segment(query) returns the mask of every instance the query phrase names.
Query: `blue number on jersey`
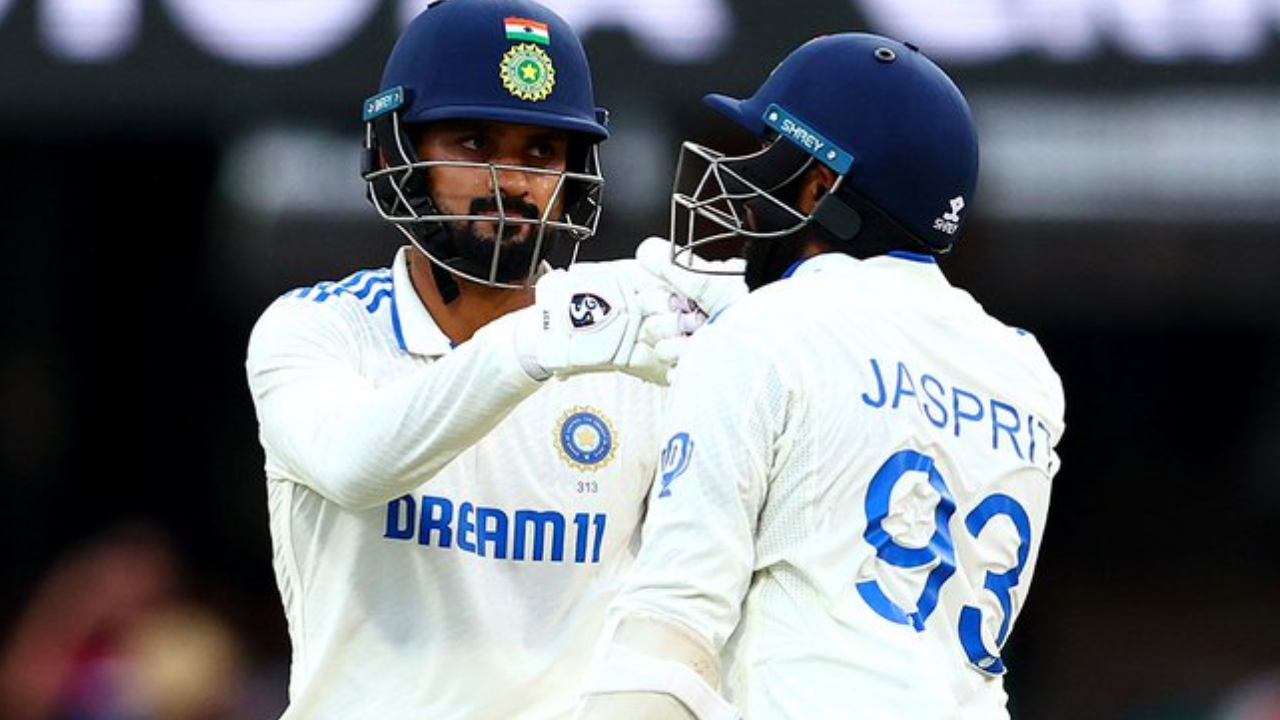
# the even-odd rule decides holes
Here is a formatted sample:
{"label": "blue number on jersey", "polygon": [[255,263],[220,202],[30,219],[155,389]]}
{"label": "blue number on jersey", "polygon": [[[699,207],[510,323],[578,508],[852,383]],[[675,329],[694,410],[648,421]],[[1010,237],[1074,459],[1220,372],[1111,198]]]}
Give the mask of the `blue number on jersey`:
{"label": "blue number on jersey", "polygon": [[[936,606],[939,587],[955,572],[954,545],[950,536],[949,521],[956,507],[948,487],[936,468],[932,457],[910,450],[903,450],[892,455],[881,467],[871,481],[865,502],[868,524],[863,537],[876,549],[877,557],[893,567],[916,568],[938,561],[928,576],[914,612],[906,611],[888,598],[874,579],[857,583],[859,594],[878,614],[896,623],[910,624],[918,631],[923,630],[924,624]],[[883,522],[890,513],[891,495],[895,485],[910,472],[925,473],[930,486],[941,496],[934,512],[934,533],[924,547],[914,548],[901,545],[883,528]]]}
{"label": "blue number on jersey", "polygon": [[[1011,519],[1018,533],[1017,565],[1002,574],[988,571],[982,586],[996,596],[1002,609],[1001,623],[996,639],[997,648],[1002,647],[1008,634],[1012,612],[1012,591],[1018,584],[1027,560],[1031,541],[1030,520],[1024,508],[1012,497],[1002,494],[994,494],[984,499],[965,519],[966,528],[972,538],[980,538],[981,532],[994,516],[1003,515]],[[959,623],[960,640],[970,661],[979,669],[992,674],[1004,673],[1005,666],[997,651],[993,652],[986,650],[981,635],[982,618],[980,609],[966,605],[961,611]]]}
{"label": "blue number on jersey", "polygon": [[[911,570],[936,563],[928,575],[912,612],[902,607],[887,596],[876,579],[861,581],[856,586],[859,594],[872,610],[891,622],[911,625],[916,631],[923,631],[927,620],[936,607],[941,586],[955,573],[955,547],[950,530],[950,520],[955,511],[955,502],[947,483],[938,471],[934,459],[915,450],[902,450],[890,456],[873,477],[868,489],[865,505],[868,524],[863,536],[876,550],[876,557],[889,566]],[[1003,572],[987,572],[982,586],[998,599],[1002,614],[994,651],[987,648],[982,638],[982,610],[972,605],[961,608],[957,631],[968,660],[978,669],[989,674],[1002,674],[1006,669],[998,651],[1007,638],[1012,614],[1012,590],[1018,585],[1027,560],[1031,542],[1031,524],[1025,509],[1012,496],[995,493],[982,500],[965,518],[965,530],[977,541],[992,518],[1006,516],[1017,530],[1019,542],[1016,566]],[[883,527],[891,512],[891,498],[896,485],[911,473],[922,474],[939,497],[933,512],[934,533],[922,548],[901,545]]]}

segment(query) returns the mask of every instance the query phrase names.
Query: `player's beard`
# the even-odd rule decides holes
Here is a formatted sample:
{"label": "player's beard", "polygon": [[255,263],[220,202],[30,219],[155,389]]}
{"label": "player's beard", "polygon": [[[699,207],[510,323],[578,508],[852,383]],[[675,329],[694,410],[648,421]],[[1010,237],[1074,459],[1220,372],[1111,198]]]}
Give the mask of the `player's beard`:
{"label": "player's beard", "polygon": [[745,223],[750,230],[775,235],[769,238],[745,237],[742,255],[746,262],[744,279],[749,289],[753,290],[779,279],[800,259],[804,240],[812,237],[812,228],[803,222],[797,221],[795,213],[786,211],[792,205],[787,202],[798,196],[800,186],[798,181],[778,190],[778,196],[760,196],[743,203],[743,215],[746,219]]}
{"label": "player's beard", "polygon": [[790,267],[800,259],[801,245],[792,238],[782,238],[766,239],[752,238],[745,241],[742,255],[746,262],[744,280],[749,290],[754,290],[781,278]]}
{"label": "player's beard", "polygon": [[[468,211],[470,215],[493,215],[493,221],[466,220],[443,223],[444,239],[441,259],[448,265],[469,275],[504,283],[522,283],[528,280],[537,263],[549,253],[554,244],[557,234],[553,229],[542,230],[542,225],[536,221],[542,214],[535,204],[506,196],[500,201],[505,222],[499,214],[499,203],[495,197],[474,198]],[[538,244],[538,233],[543,232],[542,242]],[[499,253],[495,270],[494,253]]]}

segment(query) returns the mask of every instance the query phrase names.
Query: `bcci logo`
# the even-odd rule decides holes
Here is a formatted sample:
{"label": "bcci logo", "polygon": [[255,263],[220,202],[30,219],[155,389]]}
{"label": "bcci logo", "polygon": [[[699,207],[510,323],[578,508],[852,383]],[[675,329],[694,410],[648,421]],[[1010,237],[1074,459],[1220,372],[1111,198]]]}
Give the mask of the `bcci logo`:
{"label": "bcci logo", "polygon": [[613,459],[616,450],[615,435],[610,423],[599,411],[588,407],[576,407],[561,417],[557,433],[557,444],[563,459],[572,467],[581,470],[595,471],[604,467]]}
{"label": "bcci logo", "polygon": [[578,293],[572,296],[569,306],[569,316],[571,324],[574,329],[583,329],[601,324],[610,317],[611,307],[607,301],[596,295],[589,293]]}
{"label": "bcci logo", "polygon": [[500,76],[504,87],[515,97],[530,101],[538,101],[547,98],[552,92],[555,82],[555,71],[550,57],[542,48],[530,43],[521,43],[510,48],[501,61]]}

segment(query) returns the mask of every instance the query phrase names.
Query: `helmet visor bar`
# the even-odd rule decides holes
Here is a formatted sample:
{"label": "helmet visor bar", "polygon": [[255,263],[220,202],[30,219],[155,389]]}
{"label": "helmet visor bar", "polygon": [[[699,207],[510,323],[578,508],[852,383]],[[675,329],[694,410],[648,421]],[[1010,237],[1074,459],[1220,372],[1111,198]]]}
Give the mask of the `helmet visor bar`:
{"label": "helmet visor bar", "polygon": [[[673,244],[676,264],[696,271],[697,258],[723,257],[725,245],[748,239],[769,240],[788,236],[807,223],[810,219],[774,194],[801,176],[809,166],[802,153],[793,155],[786,147],[791,144],[775,142],[757,152],[746,155],[729,156],[694,142],[684,142],[681,147],[672,196],[670,223],[670,237]],[[766,211],[772,218],[785,217],[784,223],[771,222],[767,229],[758,226],[757,217]]]}
{"label": "helmet visor bar", "polygon": [[[557,207],[572,192],[570,188],[576,183],[580,186],[575,190],[581,192],[600,186],[603,180],[597,175],[524,166],[457,161],[419,161],[408,165],[382,168],[367,174],[364,178],[371,183],[386,182],[394,189],[394,200],[388,202],[379,197],[375,203],[379,212],[384,219],[394,222],[439,221],[501,221],[516,224],[544,225],[550,228],[564,230],[578,236],[587,237],[594,232],[597,218],[593,212],[580,222],[566,215],[561,220],[552,216]],[[419,213],[410,199],[413,194],[412,183],[419,178],[414,174],[427,172],[432,167],[470,168],[485,172],[489,177],[489,191],[498,210],[498,215],[475,213],[447,213],[438,210],[429,214]],[[540,208],[538,217],[531,217],[515,212],[507,212],[499,185],[499,175],[505,173],[522,173],[554,178],[556,183],[546,207]]]}
{"label": "helmet visor bar", "polygon": [[[376,169],[365,174],[369,198],[381,217],[394,224],[412,240],[422,235],[413,228],[426,229],[433,225],[485,224],[491,229],[495,244],[486,272],[469,271],[443,258],[431,258],[435,262],[468,279],[491,286],[509,288],[527,287],[537,278],[553,233],[568,238],[573,244],[573,256],[577,254],[577,244],[596,233],[603,179],[598,173],[569,171],[525,166],[449,160],[445,161],[419,161]],[[440,209],[438,200],[429,198],[430,174],[433,167],[471,170],[486,175],[487,190],[466,209],[447,211]],[[535,180],[553,183],[542,207],[520,203],[502,191],[502,175],[521,173]],[[502,246],[516,242],[533,244],[528,271],[523,278],[510,278],[510,271],[503,272]],[[433,255],[420,245],[425,255]]]}

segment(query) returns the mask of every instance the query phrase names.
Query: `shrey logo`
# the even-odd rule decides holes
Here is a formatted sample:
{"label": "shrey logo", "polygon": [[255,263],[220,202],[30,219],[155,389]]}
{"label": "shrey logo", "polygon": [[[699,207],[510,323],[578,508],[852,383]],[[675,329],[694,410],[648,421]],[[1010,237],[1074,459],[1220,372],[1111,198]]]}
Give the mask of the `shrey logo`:
{"label": "shrey logo", "polygon": [[607,301],[597,295],[589,293],[578,293],[572,296],[569,305],[569,315],[572,326],[576,329],[582,329],[601,324],[610,317],[611,307]]}
{"label": "shrey logo", "polygon": [[959,222],[959,212],[966,206],[962,196],[958,196],[949,200],[950,211],[943,214],[943,219],[953,222]]}
{"label": "shrey logo", "polygon": [[965,202],[962,196],[957,196],[949,200],[950,210],[943,213],[941,217],[935,218],[933,225],[933,229],[953,236],[958,229],[960,220],[959,213],[965,208]]}

